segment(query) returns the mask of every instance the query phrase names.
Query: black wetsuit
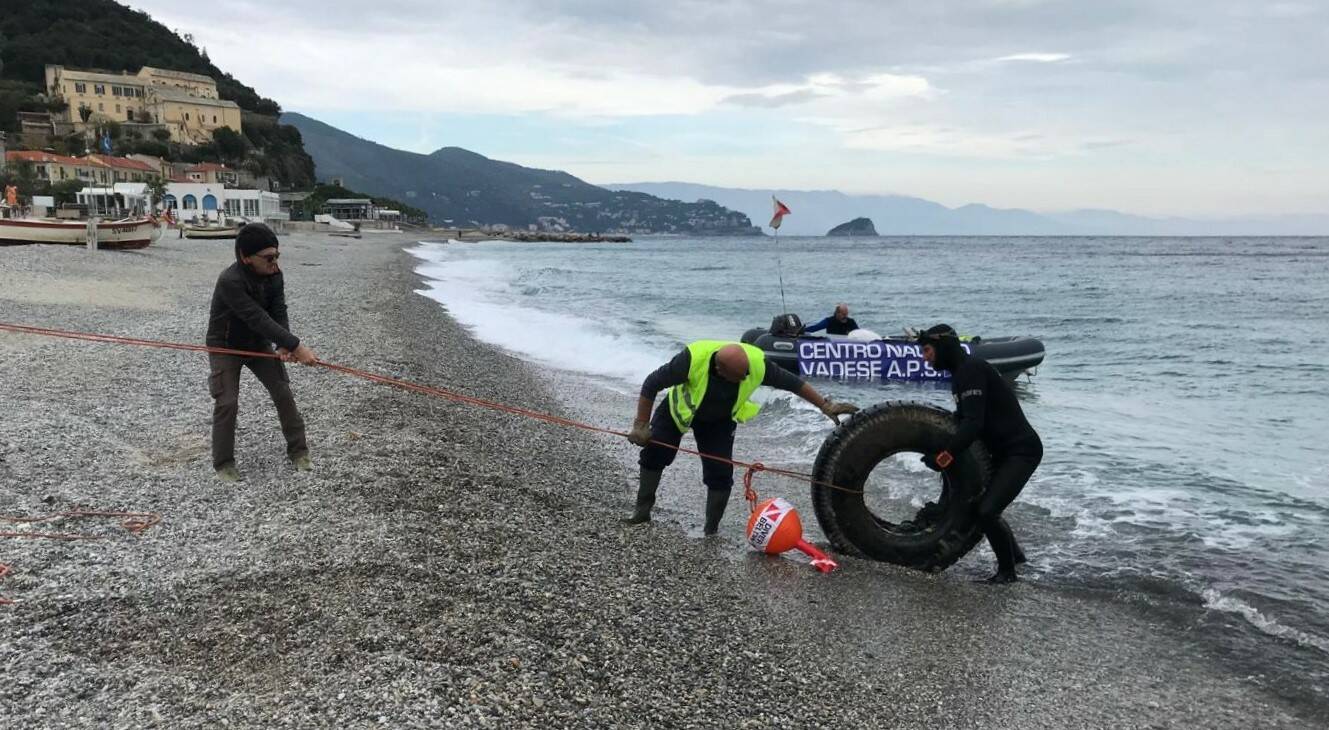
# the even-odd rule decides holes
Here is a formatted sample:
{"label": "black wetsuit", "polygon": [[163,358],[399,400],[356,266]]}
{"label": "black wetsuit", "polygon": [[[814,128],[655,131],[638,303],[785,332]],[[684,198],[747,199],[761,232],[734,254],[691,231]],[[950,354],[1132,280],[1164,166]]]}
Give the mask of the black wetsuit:
{"label": "black wetsuit", "polygon": [[1019,550],[1013,535],[1001,516],[1002,512],[1019,494],[1041,461],[1043,450],[1041,439],[1026,419],[1011,384],[1003,378],[993,366],[983,360],[961,354],[952,369],[952,392],[956,401],[958,429],[944,449],[954,455],[962,454],[976,438],[982,440],[992,458],[992,478],[987,490],[977,503],[976,508],[980,524],[997,559],[999,572],[1013,571]]}
{"label": "black wetsuit", "polygon": [[852,317],[848,317],[843,321],[839,320],[833,315],[823,319],[812,325],[805,328],[805,332],[815,332],[824,329],[828,335],[846,335],[859,328],[856,322]]}
{"label": "black wetsuit", "polygon": [[[731,415],[738,396],[739,384],[730,382],[719,376],[712,356],[709,379],[705,394],[694,415],[692,427],[699,451],[728,459],[732,456],[736,425]],[[691,363],[691,352],[685,348],[667,363],[650,374],[643,383],[640,396],[651,401],[665,388],[686,383]],[[683,435],[674,422],[665,398],[656,409],[651,420],[652,439],[676,446],[680,443]],[[703,481],[709,490],[731,490],[733,482],[733,468],[731,464],[710,459],[702,459]],[[678,451],[652,442],[642,449],[639,460],[640,468],[660,472],[672,463]],[[804,381],[767,359],[762,385],[794,392],[801,390]]]}

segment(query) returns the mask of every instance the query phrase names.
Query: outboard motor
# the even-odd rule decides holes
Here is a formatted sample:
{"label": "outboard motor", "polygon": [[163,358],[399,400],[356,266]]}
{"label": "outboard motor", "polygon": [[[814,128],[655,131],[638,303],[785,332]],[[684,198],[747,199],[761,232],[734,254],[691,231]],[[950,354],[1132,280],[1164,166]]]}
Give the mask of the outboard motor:
{"label": "outboard motor", "polygon": [[797,337],[803,332],[804,326],[797,314],[791,313],[778,314],[773,320],[769,329],[772,335],[779,337]]}

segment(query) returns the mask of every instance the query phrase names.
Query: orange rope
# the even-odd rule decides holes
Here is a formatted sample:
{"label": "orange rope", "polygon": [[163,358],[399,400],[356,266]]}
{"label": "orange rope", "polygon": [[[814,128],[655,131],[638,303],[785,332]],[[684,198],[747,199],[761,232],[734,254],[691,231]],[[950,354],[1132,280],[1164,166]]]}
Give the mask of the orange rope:
{"label": "orange rope", "polygon": [[[63,512],[37,517],[0,516],[0,521],[14,523],[29,524],[53,521],[66,518],[107,517],[118,517],[122,519],[121,526],[133,534],[138,535],[159,523],[161,519],[160,515],[152,513],[97,511],[77,510]],[[80,540],[101,539],[102,536],[77,533],[49,533],[2,531],[0,537],[23,538],[40,538],[60,540]]]}
{"label": "orange rope", "polygon": [[[316,361],[314,365],[330,370],[414,392],[522,416],[558,425],[623,437],[629,436],[627,432],[605,428],[542,412],[487,400],[441,388],[414,383],[328,362]],[[278,354],[172,342],[0,323],[0,331],[84,341],[261,358],[280,359]],[[768,467],[760,462],[747,462],[706,453],[652,439],[652,443],[703,458],[745,468],[743,480],[745,498],[754,511],[759,497],[752,483],[757,472],[763,471],[854,494],[861,494],[863,490],[852,490],[814,479],[812,475],[790,470]],[[140,513],[93,511],[73,511],[32,518],[0,516],[0,521],[19,523],[39,523],[69,517],[120,517],[124,528],[138,535],[160,522],[161,517],[154,513]],[[77,533],[37,533],[8,531],[0,533],[0,537],[69,540],[100,539],[100,536]],[[11,571],[11,567],[0,562],[0,579]],[[0,597],[0,605],[13,604],[12,600]]]}
{"label": "orange rope", "polygon": [[[76,510],[63,512],[37,517],[0,516],[0,522],[27,524],[46,522],[67,518],[108,517],[121,517],[121,526],[136,536],[159,523],[161,519],[160,515],[151,513]],[[81,533],[51,533],[0,531],[0,537],[15,538],[36,538],[66,541],[93,540],[101,539],[104,536]],[[0,563],[0,580],[13,570],[10,565]],[[12,605],[15,601],[0,596],[0,605]]]}
{"label": "orange rope", "polygon": [[[628,437],[627,432],[597,426],[542,412],[492,401],[441,388],[419,384],[373,373],[360,369],[317,360],[315,366],[414,392],[522,416],[563,426],[623,437]],[[269,352],[259,352],[181,343],[177,343],[0,323],[0,331],[88,341],[241,356],[280,359],[279,355]],[[745,462],[666,443],[652,439],[652,443],[684,453],[746,469],[744,478],[745,498],[756,493],[751,484],[756,471],[764,471],[851,494],[861,494],[863,490],[853,490],[813,478],[811,474],[790,470],[765,466],[758,462]]]}

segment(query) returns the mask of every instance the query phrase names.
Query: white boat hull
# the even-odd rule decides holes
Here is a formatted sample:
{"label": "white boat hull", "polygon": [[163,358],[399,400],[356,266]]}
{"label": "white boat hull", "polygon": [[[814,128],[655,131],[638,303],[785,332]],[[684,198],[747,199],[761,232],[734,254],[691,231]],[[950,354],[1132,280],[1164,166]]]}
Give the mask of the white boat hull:
{"label": "white boat hull", "polygon": [[[86,221],[65,221],[30,219],[0,219],[0,245],[31,244],[43,243],[48,244],[87,245],[88,225]],[[160,234],[156,223],[150,218],[102,222],[97,224],[97,244],[100,249],[118,250],[144,248],[153,243]]]}
{"label": "white boat hull", "polygon": [[191,239],[235,239],[238,233],[239,228],[211,228],[185,227],[183,234],[184,238]]}

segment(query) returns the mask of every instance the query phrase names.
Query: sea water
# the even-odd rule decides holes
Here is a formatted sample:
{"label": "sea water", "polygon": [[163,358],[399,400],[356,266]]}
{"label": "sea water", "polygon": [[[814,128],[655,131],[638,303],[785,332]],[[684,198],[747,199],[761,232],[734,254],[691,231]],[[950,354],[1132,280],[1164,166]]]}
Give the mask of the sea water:
{"label": "sea water", "polygon": [[[1030,335],[1044,341],[1047,361],[1017,387],[1024,409],[1045,443],[1045,460],[1008,515],[1032,559],[1026,573],[1036,585],[1094,590],[1176,608],[1178,619],[1200,628],[1255,672],[1277,667],[1279,691],[1323,698],[1329,679],[1329,304],[1329,238],[679,238],[642,238],[630,244],[421,243],[412,249],[430,295],[480,338],[540,365],[580,374],[623,404],[607,425],[626,429],[641,379],[695,338],[734,339],[787,310],[812,323],[845,302],[860,325],[886,335],[946,321],[963,333],[991,336]],[[815,409],[782,393],[763,393],[764,414],[740,430],[738,454],[808,470],[829,427]],[[891,399],[951,405],[945,386],[904,383],[857,384],[813,381],[824,394],[865,405]],[[959,569],[981,574],[991,560],[982,546]]]}

